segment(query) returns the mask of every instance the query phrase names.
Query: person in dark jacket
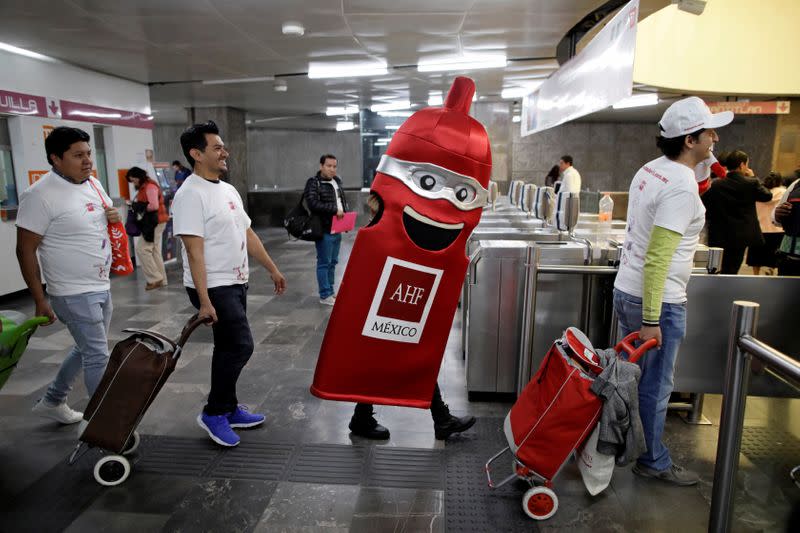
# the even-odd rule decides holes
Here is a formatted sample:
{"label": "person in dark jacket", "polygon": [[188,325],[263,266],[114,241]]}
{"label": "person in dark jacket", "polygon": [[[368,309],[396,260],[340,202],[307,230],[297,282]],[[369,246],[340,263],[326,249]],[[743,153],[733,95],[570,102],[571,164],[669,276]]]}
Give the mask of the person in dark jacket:
{"label": "person in dark jacket", "polygon": [[757,218],[755,203],[772,201],[772,193],[762,185],[760,181],[753,177],[753,171],[748,167],[749,156],[741,150],[734,150],[722,161],[728,170],[726,178],[714,180],[709,190],[701,197],[706,209],[706,220],[708,231],[708,245],[714,247],[724,248],[721,271],[722,274],[737,274],[744,257],[745,249],[749,246],[763,245],[764,241]]}
{"label": "person in dark jacket", "polygon": [[334,279],[341,241],[341,234],[331,234],[331,226],[333,217],[342,218],[347,208],[347,204],[341,180],[337,175],[337,158],[331,154],[325,154],[320,157],[320,169],[315,176],[308,179],[304,191],[304,197],[309,210],[320,218],[322,223],[323,237],[316,242],[317,261],[316,272],[319,289],[320,304],[333,306],[335,302]]}

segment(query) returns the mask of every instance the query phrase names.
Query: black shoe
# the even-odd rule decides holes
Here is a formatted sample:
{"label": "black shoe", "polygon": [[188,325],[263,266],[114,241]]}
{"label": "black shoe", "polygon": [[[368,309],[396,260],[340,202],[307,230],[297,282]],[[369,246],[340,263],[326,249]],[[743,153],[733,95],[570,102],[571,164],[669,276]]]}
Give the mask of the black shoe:
{"label": "black shoe", "polygon": [[353,434],[364,438],[376,440],[385,440],[390,438],[390,432],[387,428],[377,423],[377,422],[373,415],[365,416],[358,416],[354,415],[349,424],[349,428]]}
{"label": "black shoe", "polygon": [[652,469],[637,463],[632,469],[633,473],[641,477],[658,479],[665,482],[680,486],[692,486],[697,484],[699,478],[697,474],[682,467],[674,464],[665,470],[659,471]]}
{"label": "black shoe", "polygon": [[434,422],[435,438],[438,440],[445,440],[454,433],[460,433],[469,429],[476,423],[476,417],[468,415],[463,417],[456,417],[452,415],[448,415],[448,418],[442,422]]}

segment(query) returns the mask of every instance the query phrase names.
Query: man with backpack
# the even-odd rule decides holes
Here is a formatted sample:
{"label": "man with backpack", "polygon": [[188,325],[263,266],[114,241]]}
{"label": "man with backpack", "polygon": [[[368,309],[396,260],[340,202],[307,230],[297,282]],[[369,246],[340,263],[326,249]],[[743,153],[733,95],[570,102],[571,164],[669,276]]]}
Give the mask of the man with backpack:
{"label": "man with backpack", "polygon": [[320,168],[316,175],[309,178],[305,186],[303,197],[312,217],[316,216],[320,218],[322,234],[321,238],[315,241],[317,256],[316,272],[319,290],[320,304],[333,306],[335,302],[334,280],[341,242],[341,234],[331,234],[331,226],[333,217],[342,218],[347,210],[347,202],[342,186],[342,181],[337,175],[337,158],[331,154],[325,154],[320,157]]}

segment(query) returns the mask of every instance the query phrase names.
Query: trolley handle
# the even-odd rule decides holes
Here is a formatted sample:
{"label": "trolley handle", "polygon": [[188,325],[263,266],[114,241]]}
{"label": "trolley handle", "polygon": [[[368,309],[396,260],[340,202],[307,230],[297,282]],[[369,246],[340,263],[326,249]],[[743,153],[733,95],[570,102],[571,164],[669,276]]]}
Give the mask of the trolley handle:
{"label": "trolley handle", "polygon": [[628,361],[634,363],[646,352],[657,345],[658,341],[655,339],[651,339],[643,343],[637,349],[632,344],[639,339],[639,332],[633,332],[621,340],[615,347],[615,351],[620,352],[625,352],[628,356]]}
{"label": "trolley handle", "polygon": [[208,318],[200,319],[197,313],[189,319],[187,323],[184,327],[177,342],[177,347],[182,348],[188,340],[191,335],[200,325],[205,323],[210,324],[212,319]]}

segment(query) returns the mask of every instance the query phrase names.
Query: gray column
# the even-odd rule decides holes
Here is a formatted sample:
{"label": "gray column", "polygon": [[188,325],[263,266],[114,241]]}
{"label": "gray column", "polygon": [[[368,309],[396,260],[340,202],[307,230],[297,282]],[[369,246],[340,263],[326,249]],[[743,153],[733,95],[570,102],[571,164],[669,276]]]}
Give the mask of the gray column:
{"label": "gray column", "polygon": [[189,113],[193,123],[201,123],[212,119],[220,129],[220,135],[230,155],[228,159],[228,173],[227,180],[239,191],[246,209],[248,204],[247,195],[249,187],[248,180],[248,163],[247,134],[245,120],[245,111],[229,107],[213,107],[211,108],[192,108]]}
{"label": "gray column", "polygon": [[492,171],[492,180],[497,181],[500,191],[506,191],[511,177],[511,152],[512,148],[511,131],[512,124],[511,107],[510,103],[504,102],[475,102],[472,106],[472,116],[484,125],[487,131],[491,145],[493,166]]}

